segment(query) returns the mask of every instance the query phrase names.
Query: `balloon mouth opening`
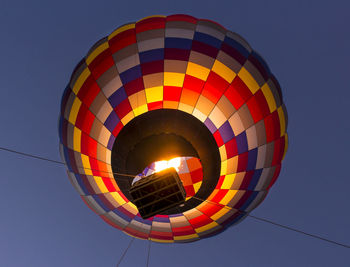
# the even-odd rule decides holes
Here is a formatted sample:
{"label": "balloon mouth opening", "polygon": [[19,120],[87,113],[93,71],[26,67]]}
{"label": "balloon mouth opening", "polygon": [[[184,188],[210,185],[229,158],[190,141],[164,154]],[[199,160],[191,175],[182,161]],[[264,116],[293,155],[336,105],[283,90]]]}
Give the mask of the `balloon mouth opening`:
{"label": "balloon mouth opening", "polygon": [[[201,164],[202,174],[202,182],[200,186],[196,191],[197,198],[191,198],[186,201],[183,207],[179,208],[181,213],[197,206],[203,201],[197,199],[205,199],[211,194],[219,180],[221,164],[221,160],[218,147],[212,134],[206,126],[199,120],[195,117],[182,111],[169,109],[159,109],[150,111],[136,117],[123,127],[116,138],[112,150],[111,157],[112,169],[114,173],[121,173],[134,175],[142,173],[147,166],[154,163],[154,170],[158,172],[167,168],[172,167],[179,171],[181,162],[181,158],[188,157],[197,158]],[[115,174],[114,177],[119,188],[127,199],[132,199],[129,191],[134,179],[126,179]],[[166,211],[166,214],[175,214],[179,213],[179,209],[175,210]]]}

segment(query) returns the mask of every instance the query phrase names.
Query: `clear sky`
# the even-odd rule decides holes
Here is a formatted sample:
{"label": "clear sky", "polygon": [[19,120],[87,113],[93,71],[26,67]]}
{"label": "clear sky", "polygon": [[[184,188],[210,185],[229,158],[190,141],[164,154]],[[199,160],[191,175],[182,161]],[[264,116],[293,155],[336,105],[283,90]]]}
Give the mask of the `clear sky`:
{"label": "clear sky", "polygon": [[[13,1],[2,0],[0,4],[0,124],[0,145],[14,149],[59,160],[57,123],[61,96],[75,66],[93,44],[119,26],[149,15],[183,13],[214,20],[231,30],[240,34],[262,55],[281,84],[289,118],[289,149],[279,178],[266,199],[252,214],[348,244],[350,240],[349,190],[350,186],[349,168],[350,94],[350,32],[349,1],[219,1],[164,1],[66,1]],[[0,266],[115,266],[131,238],[105,223],[85,205],[69,182],[64,167],[0,151],[1,172],[0,183]],[[167,245],[152,243],[150,266],[350,266],[350,250],[314,239],[248,218],[241,223],[214,237],[188,244]],[[148,241],[135,240],[121,266],[145,266]]]}

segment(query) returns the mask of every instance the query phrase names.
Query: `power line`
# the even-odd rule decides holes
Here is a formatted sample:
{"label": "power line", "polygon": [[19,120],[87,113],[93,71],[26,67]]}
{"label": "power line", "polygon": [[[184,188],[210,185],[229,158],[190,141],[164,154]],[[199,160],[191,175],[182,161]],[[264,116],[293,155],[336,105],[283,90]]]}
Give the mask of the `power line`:
{"label": "power line", "polygon": [[[51,159],[44,157],[38,156],[33,154],[27,153],[22,152],[18,151],[3,147],[0,147],[0,151],[1,150],[17,154],[27,157],[33,158],[36,159],[62,165],[66,165],[65,164],[64,162]],[[126,174],[114,172],[111,172],[87,168],[81,166],[77,166],[77,168],[80,168],[85,170],[98,171],[103,173],[114,174],[121,176],[124,176],[119,178],[129,177],[134,179],[136,175]]]}
{"label": "power line", "polygon": [[[318,239],[324,241],[340,246],[347,248],[350,248],[350,246],[345,244],[334,241],[320,236],[309,233],[306,232],[292,227],[288,226],[266,219],[252,215],[244,211],[238,210],[236,211],[238,212],[247,215],[247,216],[256,220],[271,224],[275,226],[299,233],[304,235]],[[200,198],[193,196],[193,198],[209,203],[225,208],[229,210],[232,210],[233,208],[228,206],[211,201],[207,200],[204,200]]]}
{"label": "power line", "polygon": [[119,260],[116,266],[118,267],[126,254],[131,245],[135,238],[133,236],[129,243],[127,247]]}

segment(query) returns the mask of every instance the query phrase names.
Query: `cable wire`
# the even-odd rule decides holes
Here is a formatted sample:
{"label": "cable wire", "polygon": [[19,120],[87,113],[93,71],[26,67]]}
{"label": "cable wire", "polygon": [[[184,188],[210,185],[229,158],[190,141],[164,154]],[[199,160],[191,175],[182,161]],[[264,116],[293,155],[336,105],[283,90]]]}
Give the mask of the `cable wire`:
{"label": "cable wire", "polygon": [[[288,226],[263,218],[257,216],[251,215],[245,211],[237,210],[237,212],[247,215],[247,217],[253,218],[253,219],[267,223],[292,231],[311,237],[324,241],[340,246],[347,248],[350,248],[350,246],[346,244],[345,244],[335,241],[316,235],[308,233],[304,231]],[[193,196],[193,198],[222,207],[231,210],[234,208],[221,204],[208,200],[204,200],[200,198]]]}
{"label": "cable wire", "polygon": [[151,243],[152,243],[150,239],[149,238],[148,252],[146,266],[147,267],[149,266],[150,253],[151,249]]}
{"label": "cable wire", "polygon": [[[0,151],[1,150],[17,154],[28,157],[45,161],[62,165],[65,165],[65,163],[61,161],[54,160],[47,158],[39,156],[32,154],[22,152],[18,151],[3,147],[0,147]],[[128,177],[133,178],[137,175],[119,173],[115,172],[111,172],[87,168],[81,166],[77,166],[77,168],[80,168],[86,170],[96,171],[104,173],[114,174],[117,175],[122,176],[124,177],[118,177],[121,178]]]}
{"label": "cable wire", "polygon": [[38,156],[31,154],[26,153],[14,150],[3,147],[0,147],[0,151],[1,150],[17,154],[41,160],[50,162],[58,164],[65,165],[64,162],[54,160]]}
{"label": "cable wire", "polygon": [[[345,244],[328,239],[317,235],[311,234],[295,228],[280,224],[281,223],[274,222],[270,220],[255,216],[243,211],[237,210],[237,212],[246,214],[247,216],[260,221],[267,223],[292,231],[311,237],[327,242],[340,246],[347,248],[350,248],[350,246]],[[58,161],[43,157],[31,154],[18,151],[3,147],[0,147],[0,151],[1,150],[13,153],[32,158],[50,162],[62,165],[65,165],[65,163],[60,161]],[[77,167],[86,170],[96,171],[115,174],[121,176],[125,176],[123,177],[119,177],[121,178],[128,177],[132,177],[133,179],[136,175],[125,174],[113,172],[109,172],[82,167]],[[193,196],[193,198],[220,206],[227,209],[231,210],[232,208],[228,206],[211,201],[202,199],[197,197]],[[148,254],[147,265],[148,266],[149,255]]]}
{"label": "cable wire", "polygon": [[129,243],[127,247],[119,260],[116,266],[118,267],[126,254],[131,245],[135,238],[133,236]]}
{"label": "cable wire", "polygon": [[274,222],[270,220],[262,218],[248,214],[248,217],[254,218],[254,219],[271,224],[288,230],[292,231],[308,236],[324,241],[340,246],[347,248],[350,248],[350,246],[345,244],[340,243],[323,237],[305,232],[298,229],[294,228]]}

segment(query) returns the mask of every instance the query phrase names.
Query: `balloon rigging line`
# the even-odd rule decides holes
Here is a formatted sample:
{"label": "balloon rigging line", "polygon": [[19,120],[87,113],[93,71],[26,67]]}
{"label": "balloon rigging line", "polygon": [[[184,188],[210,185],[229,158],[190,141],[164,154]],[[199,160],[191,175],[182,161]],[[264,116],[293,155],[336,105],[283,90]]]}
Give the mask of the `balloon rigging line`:
{"label": "balloon rigging line", "polygon": [[[270,220],[251,215],[243,211],[237,210],[240,214],[241,213],[247,214],[247,216],[260,221],[267,223],[292,231],[311,237],[327,242],[340,246],[347,248],[350,248],[350,246],[345,244],[340,243],[329,239],[324,238],[320,236],[308,233],[301,230],[277,223]],[[42,157],[35,155],[18,151],[3,147],[0,147],[0,151],[1,150],[21,155],[23,156],[41,160],[62,165],[65,165],[65,163],[60,161],[53,160],[48,158]],[[98,170],[82,167],[77,167],[86,170],[96,171],[115,174],[120,176],[124,176],[126,177],[121,177],[119,178],[131,177],[133,178],[137,175],[124,174],[122,173],[110,172]],[[211,201],[208,200],[204,200],[197,197],[193,196],[193,198],[226,208],[227,209],[231,210],[232,208],[228,206]],[[130,245],[132,241],[131,241],[129,245]],[[148,254],[148,258],[149,260],[149,256]],[[147,259],[147,263],[148,265],[148,261]]]}
{"label": "balloon rigging line", "polygon": [[65,165],[63,162],[50,159],[38,156],[31,154],[26,153],[14,150],[3,147],[0,147],[0,151],[1,150],[17,154],[22,155],[24,156],[33,158],[45,161],[48,161],[53,163]]}
{"label": "balloon rigging line", "polygon": [[[350,246],[345,244],[341,243],[316,235],[288,226],[266,219],[252,215],[244,211],[238,210],[236,211],[238,212],[247,215],[247,217],[249,217],[259,221],[267,223],[292,231],[311,237],[327,242],[340,246],[347,248],[350,248]],[[229,210],[231,210],[234,208],[221,204],[208,200],[204,200],[200,198],[194,196],[192,197],[198,200],[207,202],[216,205],[220,206]]]}
{"label": "balloon rigging line", "polygon": [[150,254],[151,248],[151,241],[149,238],[148,251],[147,260],[146,267],[150,266],[149,265]]}
{"label": "balloon rigging line", "polygon": [[135,238],[136,237],[132,237],[132,238],[129,243],[127,247],[119,260],[116,266],[118,267],[126,254],[131,245]]}
{"label": "balloon rigging line", "polygon": [[[27,157],[28,157],[45,161],[62,165],[65,165],[65,163],[61,161],[58,161],[43,157],[31,154],[18,151],[3,147],[0,147],[0,151],[1,150],[17,154]],[[136,175],[127,174],[114,172],[111,172],[87,168],[81,166],[77,166],[78,170],[80,168],[86,170],[96,171],[104,173],[115,174],[123,177],[118,177],[118,179],[128,179],[124,177],[126,177],[135,178]]]}
{"label": "balloon rigging line", "polygon": [[262,218],[248,214],[248,216],[257,220],[275,225],[282,228],[296,232],[297,232],[304,235],[319,239],[323,241],[324,241],[335,244],[335,245],[342,246],[346,248],[350,248],[350,246],[345,244],[340,243],[332,240],[327,239],[323,237],[312,234],[287,226],[274,222],[273,221]]}
{"label": "balloon rigging line", "polygon": [[[45,161],[62,165],[65,165],[65,163],[60,161],[53,160],[48,158],[42,157],[35,155],[18,151],[3,147],[0,147],[0,151],[1,150],[17,154],[28,157]],[[119,260],[117,264],[117,267],[118,267],[121,262],[126,254],[131,245],[135,238],[133,237],[130,241],[127,248],[126,249]],[[151,247],[151,242],[149,242],[148,250],[147,263],[147,267],[149,266],[150,251]],[[118,173],[113,172],[113,174],[116,174],[122,176],[126,176],[134,178],[137,175],[133,175]],[[81,167],[77,167],[80,168],[81,168],[89,170],[93,170],[93,169]],[[105,172],[106,171],[102,171],[98,170],[101,172]],[[109,173],[111,172],[106,172]]]}

